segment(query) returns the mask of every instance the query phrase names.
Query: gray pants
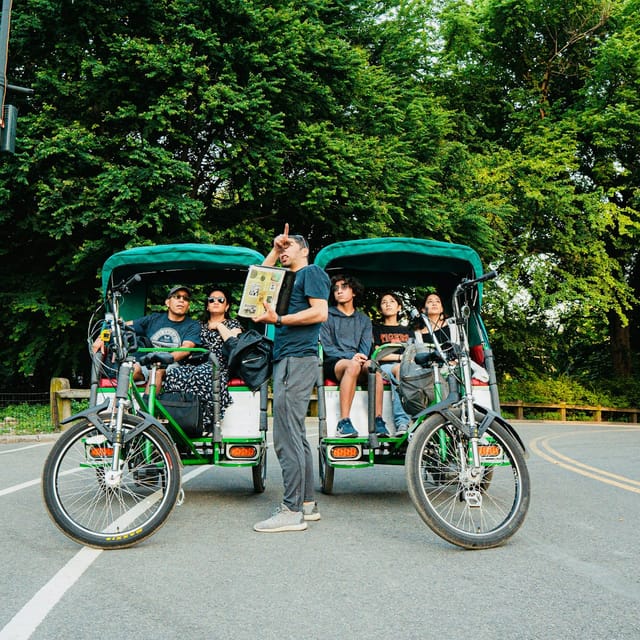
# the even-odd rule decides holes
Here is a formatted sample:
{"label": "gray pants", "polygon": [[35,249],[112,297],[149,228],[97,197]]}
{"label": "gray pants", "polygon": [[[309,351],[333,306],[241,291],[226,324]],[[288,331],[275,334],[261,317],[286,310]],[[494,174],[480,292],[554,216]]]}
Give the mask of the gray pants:
{"label": "gray pants", "polygon": [[282,470],[284,489],[283,503],[292,511],[302,511],[302,502],[314,500],[314,480],[312,451],[306,436],[305,421],[311,393],[317,381],[319,372],[317,355],[304,357],[288,357],[275,363],[273,373],[273,408],[274,448]]}

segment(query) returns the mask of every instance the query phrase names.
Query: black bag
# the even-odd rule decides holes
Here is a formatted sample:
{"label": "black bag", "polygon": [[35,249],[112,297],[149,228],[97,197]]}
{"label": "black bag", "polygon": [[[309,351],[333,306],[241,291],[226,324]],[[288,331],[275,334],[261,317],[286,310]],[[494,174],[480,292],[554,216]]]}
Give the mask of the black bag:
{"label": "black bag", "polygon": [[157,398],[162,405],[188,436],[193,437],[197,437],[202,435],[203,431],[202,419],[203,415],[202,405],[198,396],[192,392],[165,392],[158,394]]}
{"label": "black bag", "polygon": [[223,353],[227,356],[229,371],[232,376],[240,377],[251,390],[255,391],[270,377],[272,370],[272,342],[263,335],[253,329],[227,339],[223,346]]}
{"label": "black bag", "polygon": [[416,415],[435,400],[434,373],[430,367],[425,368],[415,363],[415,357],[417,353],[425,351],[432,351],[434,347],[430,345],[415,343],[410,343],[405,347],[400,364],[398,392],[402,405],[406,412],[412,416]]}

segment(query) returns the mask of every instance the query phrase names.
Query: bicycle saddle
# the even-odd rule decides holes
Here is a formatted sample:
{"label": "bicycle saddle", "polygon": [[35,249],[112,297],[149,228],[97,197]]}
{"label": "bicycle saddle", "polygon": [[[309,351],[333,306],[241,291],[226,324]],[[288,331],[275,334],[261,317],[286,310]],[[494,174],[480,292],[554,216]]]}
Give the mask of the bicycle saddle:
{"label": "bicycle saddle", "polygon": [[173,363],[174,359],[172,354],[168,352],[152,352],[142,355],[138,360],[139,364],[143,366],[150,366],[156,364],[165,366]]}
{"label": "bicycle saddle", "polygon": [[415,358],[415,363],[420,366],[426,367],[430,366],[435,362],[443,363],[442,359],[437,352],[433,351],[424,352],[416,353]]}

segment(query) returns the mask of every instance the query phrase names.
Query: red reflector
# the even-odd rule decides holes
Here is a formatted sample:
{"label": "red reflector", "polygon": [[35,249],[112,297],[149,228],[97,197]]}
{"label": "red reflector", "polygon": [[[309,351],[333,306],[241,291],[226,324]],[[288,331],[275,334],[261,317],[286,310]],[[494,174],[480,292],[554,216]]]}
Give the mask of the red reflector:
{"label": "red reflector", "polygon": [[111,457],[113,456],[113,451],[114,451],[112,447],[99,447],[95,446],[97,447],[92,447],[89,451],[89,455],[94,458],[98,458]]}
{"label": "red reflector", "polygon": [[354,458],[358,457],[360,452],[358,447],[352,446],[336,446],[331,448],[331,456],[334,458]]}
{"label": "red reflector", "polygon": [[233,445],[228,448],[228,456],[235,458],[252,458],[256,457],[257,453],[257,449],[255,446],[239,445]]}

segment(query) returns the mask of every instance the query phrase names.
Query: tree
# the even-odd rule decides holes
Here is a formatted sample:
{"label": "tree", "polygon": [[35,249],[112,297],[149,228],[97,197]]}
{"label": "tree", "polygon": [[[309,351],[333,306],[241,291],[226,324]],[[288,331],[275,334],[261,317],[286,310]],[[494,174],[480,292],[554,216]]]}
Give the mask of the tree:
{"label": "tree", "polygon": [[82,348],[88,311],[96,297],[100,266],[111,253],[131,245],[188,240],[241,244],[263,248],[287,219],[319,246],[337,238],[400,233],[456,237],[464,236],[464,222],[442,216],[438,183],[452,117],[425,88],[371,63],[366,48],[350,39],[358,29],[353,16],[375,15],[374,3],[357,3],[352,7],[323,0],[308,2],[203,2],[134,0],[130,3],[79,2],[62,5],[44,0],[31,0],[14,11],[12,64],[23,82],[37,91],[24,110],[17,156],[0,168],[1,228],[8,240],[1,264],[12,269],[0,292],[4,302],[13,301],[14,322],[0,330],[14,373],[41,379],[80,370],[87,358]]}
{"label": "tree", "polygon": [[[505,281],[512,284],[512,296],[526,291],[532,329],[569,326],[578,313],[584,318],[584,326],[594,327],[593,318],[600,318],[594,341],[608,334],[618,375],[629,375],[630,352],[616,327],[625,325],[636,300],[628,275],[628,262],[615,247],[637,244],[639,216],[636,207],[618,206],[609,195],[614,185],[586,168],[593,160],[587,120],[591,118],[588,95],[601,93],[592,71],[620,27],[622,16],[632,8],[596,0],[571,6],[551,0],[542,3],[525,0],[488,0],[470,5],[455,3],[446,5],[442,16],[444,49],[439,77],[456,80],[449,84],[452,104],[463,111],[461,133],[483,158],[482,146],[497,157],[498,172],[505,179],[497,185],[494,199],[507,203],[503,225],[508,231],[494,263],[505,271]],[[562,340],[582,340],[581,333],[563,334]],[[536,321],[541,311],[548,319],[544,324]]]}

